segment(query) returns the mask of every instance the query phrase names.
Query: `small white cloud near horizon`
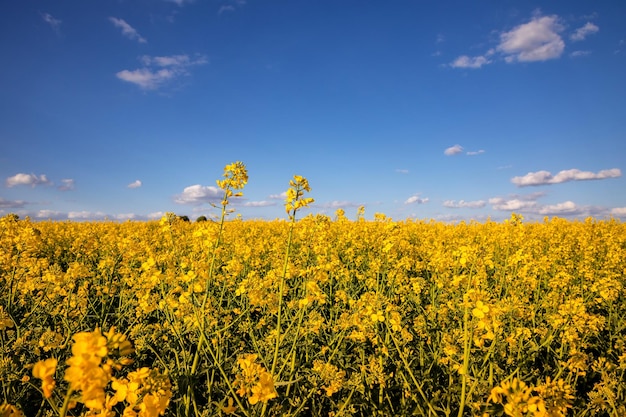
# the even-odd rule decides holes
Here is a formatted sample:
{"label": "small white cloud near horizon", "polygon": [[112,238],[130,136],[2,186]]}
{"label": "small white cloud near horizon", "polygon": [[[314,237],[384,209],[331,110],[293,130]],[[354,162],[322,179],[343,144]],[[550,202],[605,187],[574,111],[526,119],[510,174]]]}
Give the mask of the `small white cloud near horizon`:
{"label": "small white cloud near horizon", "polygon": [[262,200],[263,201],[250,201],[246,202],[242,205],[246,207],[262,207],[275,206],[276,204],[275,202]]}
{"label": "small white cloud near horizon", "polygon": [[109,19],[113,24],[116,27],[121,29],[123,35],[131,40],[135,40],[140,43],[147,43],[147,40],[138,33],[138,31],[125,21],[125,20],[113,17],[109,17]]}
{"label": "small white cloud near horizon", "polygon": [[74,190],[75,184],[75,183],[74,179],[62,179],[61,181],[62,185],[61,185],[56,188],[60,191],[69,191]]}
{"label": "small white cloud near horizon", "polygon": [[566,202],[550,205],[543,206],[538,210],[538,214],[547,215],[572,214],[573,214],[579,211],[579,207],[575,203],[571,201],[566,201]]}
{"label": "small white cloud near horizon", "polygon": [[67,215],[68,220],[69,219],[82,220],[103,219],[107,217],[106,213],[101,212],[79,211],[70,211]]}
{"label": "small white cloud near horizon", "polygon": [[214,186],[203,186],[199,184],[185,187],[181,194],[175,196],[174,201],[179,204],[188,204],[197,205],[205,203],[215,203],[221,201],[223,194],[222,190]]}
{"label": "small white cloud near horizon", "polygon": [[3,199],[5,198],[0,197],[0,209],[4,209],[5,208],[9,209],[16,208],[22,208],[27,204],[25,201],[21,200],[13,200],[15,201],[7,200]]}
{"label": "small white cloud near horizon", "polygon": [[532,200],[526,200],[517,198],[509,199],[508,200],[500,197],[490,198],[489,202],[495,210],[508,211],[512,211],[533,208],[537,206],[537,202]]}
{"label": "small white cloud near horizon", "polygon": [[456,144],[456,145],[449,147],[444,150],[444,154],[447,156],[450,156],[462,153],[464,149],[463,148],[461,145]]}
{"label": "small white cloud near horizon", "polygon": [[269,195],[268,199],[285,200],[287,197],[287,192],[285,191],[279,194],[273,194]]}
{"label": "small white cloud near horizon", "polygon": [[52,210],[46,209],[42,209],[35,213],[33,217],[40,219],[66,219],[68,218],[67,214],[59,211]]}
{"label": "small white cloud near horizon", "polygon": [[596,33],[599,31],[599,27],[591,22],[587,22],[585,25],[577,29],[574,33],[569,36],[572,41],[581,41],[585,39],[588,35]]}
{"label": "small white cloud near horizon", "polygon": [[454,200],[446,200],[443,204],[444,207],[451,208],[483,208],[487,203],[483,200],[469,201],[459,200],[458,202]]}
{"label": "small white cloud near horizon", "polygon": [[405,205],[412,204],[424,204],[428,202],[429,200],[429,198],[421,198],[420,199],[419,194],[409,197],[404,203]]}
{"label": "small white cloud near horizon", "polygon": [[46,175],[42,174],[38,176],[34,174],[29,174],[19,173],[15,175],[6,179],[5,183],[8,188],[11,188],[20,185],[29,185],[32,187],[39,185],[52,185],[52,182],[48,180]]}
{"label": "small white cloud near horizon", "polygon": [[610,213],[612,214],[610,215],[621,216],[626,216],[626,207],[618,207],[611,209]]}
{"label": "small white cloud near horizon", "polygon": [[553,176],[550,172],[545,170],[534,172],[530,172],[523,176],[512,177],[511,182],[519,187],[555,184],[572,181],[597,180],[621,177],[621,170],[616,168],[613,169],[602,170],[597,173],[575,169],[563,170]]}
{"label": "small white cloud near horizon", "polygon": [[155,90],[164,85],[168,82],[180,77],[190,75],[189,68],[194,66],[207,64],[209,62],[205,55],[197,54],[193,58],[186,54],[181,55],[161,56],[152,57],[147,55],[140,57],[141,62],[146,66],[133,70],[123,70],[116,73],[116,77],[121,80],[134,84],[145,90]]}
{"label": "small white cloud near horizon", "polygon": [[138,180],[135,180],[135,181],[127,185],[127,188],[134,189],[134,188],[138,188],[142,186],[142,181]]}

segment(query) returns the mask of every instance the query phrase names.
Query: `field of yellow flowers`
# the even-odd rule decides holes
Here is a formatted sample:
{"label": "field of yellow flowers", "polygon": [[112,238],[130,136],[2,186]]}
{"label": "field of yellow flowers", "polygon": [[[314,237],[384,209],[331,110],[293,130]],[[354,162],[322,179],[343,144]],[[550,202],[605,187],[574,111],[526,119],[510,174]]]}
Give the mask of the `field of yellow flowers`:
{"label": "field of yellow flowers", "polygon": [[248,179],[243,163],[228,164],[218,185],[224,192],[219,221],[188,223],[171,214],[156,222],[35,222],[9,215],[0,219],[0,416],[407,416],[626,416],[626,225],[616,220],[568,221],[554,217],[535,224],[514,215],[506,222],[448,224],[413,220],[395,221],[379,213],[372,222],[364,219],[362,208],[352,220],[339,210],[334,217],[319,215],[297,216],[311,201],[307,179],[295,175],[287,193],[285,221],[230,220],[230,201],[240,194]]}

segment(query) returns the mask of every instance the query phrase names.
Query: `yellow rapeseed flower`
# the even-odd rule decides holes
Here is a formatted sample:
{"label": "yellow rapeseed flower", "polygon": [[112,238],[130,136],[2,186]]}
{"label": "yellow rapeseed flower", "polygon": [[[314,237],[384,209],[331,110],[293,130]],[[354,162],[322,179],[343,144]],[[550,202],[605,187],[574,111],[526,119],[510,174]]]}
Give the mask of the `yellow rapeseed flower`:
{"label": "yellow rapeseed flower", "polygon": [[56,358],[50,358],[45,360],[37,362],[34,366],[32,372],[34,377],[42,380],[42,388],[45,398],[50,398],[56,383],[54,379],[54,375],[56,370],[57,362],[58,362]]}

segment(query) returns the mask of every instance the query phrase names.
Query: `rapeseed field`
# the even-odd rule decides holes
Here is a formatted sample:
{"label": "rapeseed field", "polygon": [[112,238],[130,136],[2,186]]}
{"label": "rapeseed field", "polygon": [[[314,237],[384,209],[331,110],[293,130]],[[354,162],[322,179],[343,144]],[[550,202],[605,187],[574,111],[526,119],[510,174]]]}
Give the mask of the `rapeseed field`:
{"label": "rapeseed field", "polygon": [[300,214],[313,201],[306,178],[294,175],[287,193],[285,220],[263,221],[233,219],[232,198],[240,195],[248,179],[246,168],[240,161],[226,166],[223,179],[216,182],[223,191],[219,220],[189,223],[170,213],[157,222],[35,222],[10,215],[0,218],[0,416],[443,416],[626,416],[626,225],[616,220],[567,221],[558,217],[530,223],[515,213],[506,222],[475,222],[452,224],[414,220],[397,221],[377,213],[372,221],[365,220],[362,207],[352,219],[340,210],[333,216]]}

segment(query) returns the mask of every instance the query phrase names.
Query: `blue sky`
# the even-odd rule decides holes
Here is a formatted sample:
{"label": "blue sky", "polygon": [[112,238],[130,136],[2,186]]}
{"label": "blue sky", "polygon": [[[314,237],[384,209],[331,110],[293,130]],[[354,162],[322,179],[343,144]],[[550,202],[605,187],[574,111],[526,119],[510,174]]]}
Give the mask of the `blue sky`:
{"label": "blue sky", "polygon": [[285,218],[282,195],[294,173],[309,179],[315,204],[304,213],[334,214],[341,207],[353,219],[359,205],[365,206],[366,219],[379,212],[396,219],[479,220],[508,218],[513,210],[531,220],[551,216],[626,219],[626,42],[626,3],[619,1],[476,1],[176,0],[62,1],[10,0],[0,4],[0,145],[0,215],[15,213],[35,219],[152,219],[170,211],[193,218],[218,214],[210,203],[220,201],[215,182],[229,163],[242,160],[248,168],[250,179],[243,196],[232,205],[245,218]]}

